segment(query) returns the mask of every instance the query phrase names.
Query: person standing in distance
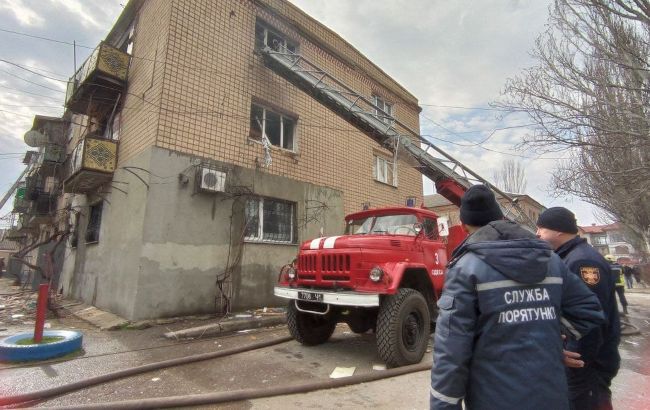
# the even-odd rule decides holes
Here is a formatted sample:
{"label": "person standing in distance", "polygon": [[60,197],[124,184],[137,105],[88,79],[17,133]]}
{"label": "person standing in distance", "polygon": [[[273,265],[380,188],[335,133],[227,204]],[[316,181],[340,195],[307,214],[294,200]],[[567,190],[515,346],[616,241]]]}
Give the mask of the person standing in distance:
{"label": "person standing in distance", "polygon": [[553,409],[564,410],[569,408],[568,389],[564,370],[561,322],[571,329],[577,338],[600,325],[604,320],[597,298],[576,276],[572,274],[547,244],[516,224],[505,220],[493,193],[485,185],[474,185],[461,198],[460,217],[463,226],[470,235],[454,252],[446,274],[442,294],[438,301],[439,313],[436,326],[433,352],[434,362],[431,373],[430,406],[431,410],[461,409],[463,400],[467,410]]}
{"label": "person standing in distance", "polygon": [[604,256],[605,260],[610,264],[610,269],[614,278],[615,282],[615,291],[619,298],[620,303],[623,308],[623,315],[628,315],[628,308],[627,310],[628,303],[625,296],[625,285],[623,275],[624,270],[622,266],[616,262],[616,258],[612,255],[609,254]]}
{"label": "person standing in distance", "polygon": [[606,322],[579,340],[572,339],[569,333],[566,350],[578,353],[584,362],[584,366],[577,368],[567,367],[567,372],[572,410],[601,410],[612,409],[610,385],[620,366],[620,358],[618,347],[620,340],[620,326],[619,315],[615,297],[615,280],[608,263],[602,255],[578,235],[578,228],[576,218],[570,210],[562,207],[552,207],[540,214],[537,223],[537,236],[549,243],[574,274],[583,281],[598,298],[605,314]]}

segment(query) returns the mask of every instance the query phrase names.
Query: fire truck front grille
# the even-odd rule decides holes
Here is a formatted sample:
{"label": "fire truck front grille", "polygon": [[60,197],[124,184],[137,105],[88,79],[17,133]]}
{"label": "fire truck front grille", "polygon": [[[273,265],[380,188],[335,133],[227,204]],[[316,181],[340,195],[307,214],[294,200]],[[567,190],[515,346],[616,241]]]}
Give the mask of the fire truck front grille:
{"label": "fire truck front grille", "polygon": [[298,278],[304,280],[315,280],[319,277],[324,281],[350,281],[351,258],[349,254],[308,254],[299,256],[298,273]]}

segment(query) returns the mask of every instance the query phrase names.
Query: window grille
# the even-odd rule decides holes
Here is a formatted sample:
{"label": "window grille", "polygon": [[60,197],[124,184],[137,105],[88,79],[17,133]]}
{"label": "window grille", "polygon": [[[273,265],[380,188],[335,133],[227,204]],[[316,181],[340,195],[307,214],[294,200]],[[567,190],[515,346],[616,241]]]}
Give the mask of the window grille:
{"label": "window grille", "polygon": [[246,226],[245,231],[245,239],[248,241],[271,242],[276,243],[296,243],[295,224],[295,203],[267,198],[254,198],[248,200],[246,204],[245,213]]}

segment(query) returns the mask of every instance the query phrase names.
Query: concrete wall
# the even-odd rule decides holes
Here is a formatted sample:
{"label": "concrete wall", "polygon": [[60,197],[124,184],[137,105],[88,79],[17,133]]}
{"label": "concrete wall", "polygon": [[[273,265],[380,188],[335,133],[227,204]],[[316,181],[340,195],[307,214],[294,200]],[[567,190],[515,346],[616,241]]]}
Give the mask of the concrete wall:
{"label": "concrete wall", "polygon": [[[89,197],[78,195],[74,197],[73,206],[79,219],[77,224],[79,231],[77,248],[72,248],[68,246],[59,286],[65,295],[85,302],[128,318],[133,317],[140,271],[140,256],[142,252],[143,225],[148,193],[147,188],[132,172],[127,171],[128,167],[148,168],[150,161],[150,151],[146,151],[126,162],[116,172],[112,184],[124,193],[105,185],[100,191],[104,201],[98,244],[85,244],[84,238],[89,214],[89,205],[102,200],[99,196]],[[149,174],[133,168],[133,172],[137,173],[149,184]]]}
{"label": "concrete wall", "polygon": [[[141,254],[138,262],[137,283],[129,282],[137,288],[132,313],[127,317],[135,319],[215,312],[221,308],[220,294],[215,282],[231,267],[230,278],[226,282],[227,297],[231,297],[231,310],[284,304],[271,295],[281,266],[291,261],[297,255],[299,242],[319,236],[321,229],[325,235],[339,234],[344,229],[342,192],[270,174],[260,170],[253,170],[217,162],[211,162],[227,172],[228,192],[215,194],[196,193],[194,188],[196,164],[200,162],[200,158],[153,147],[150,152],[150,187],[146,200],[141,248]],[[244,225],[244,206],[246,199],[252,196],[262,196],[296,202],[298,237],[295,244],[276,244],[243,242],[241,233]],[[178,174],[187,176],[188,183],[183,183]],[[102,226],[102,234],[113,228]],[[117,285],[103,282],[109,288]],[[241,252],[241,263],[236,263]]]}

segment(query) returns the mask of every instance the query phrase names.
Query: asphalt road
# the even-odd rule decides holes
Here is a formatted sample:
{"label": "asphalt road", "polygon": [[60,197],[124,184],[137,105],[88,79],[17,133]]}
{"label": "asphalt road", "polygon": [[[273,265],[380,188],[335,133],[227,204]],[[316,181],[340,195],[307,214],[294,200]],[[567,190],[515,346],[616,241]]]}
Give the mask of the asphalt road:
{"label": "asphalt road", "polygon": [[[147,373],[74,392],[32,405],[36,407],[56,407],[158,397],[219,392],[327,380],[336,367],[355,367],[354,375],[382,371],[373,369],[373,365],[381,364],[372,334],[355,335],[342,323],[329,343],[314,347],[306,347],[292,341],[247,353]],[[285,327],[244,332],[212,339],[181,341],[171,341],[161,337],[164,332],[209,323],[205,321],[183,321],[142,330],[100,331],[74,317],[50,321],[52,328],[81,329],[84,334],[84,353],[67,361],[22,365],[0,364],[0,393],[4,396],[24,393],[64,384],[101,374],[138,365],[238,346],[288,335]],[[203,407],[226,409],[290,409],[294,408],[351,409],[365,408],[388,409],[428,409],[429,373],[425,371],[374,382],[329,390]],[[650,408],[650,342],[647,336],[650,332],[650,293],[627,293],[630,304],[630,321],[641,329],[642,334],[624,337],[620,347],[622,358],[622,369],[613,384],[615,409],[634,410]],[[29,325],[3,323],[0,337],[31,329]],[[424,360],[430,362],[431,354],[427,353]]]}

